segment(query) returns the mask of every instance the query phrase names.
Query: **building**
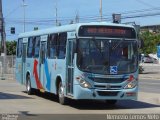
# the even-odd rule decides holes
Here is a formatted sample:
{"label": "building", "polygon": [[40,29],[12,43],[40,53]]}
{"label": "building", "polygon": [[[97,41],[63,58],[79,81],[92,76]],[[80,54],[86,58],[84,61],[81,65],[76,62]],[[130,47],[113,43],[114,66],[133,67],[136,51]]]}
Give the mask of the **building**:
{"label": "building", "polygon": [[148,30],[151,32],[157,32],[155,33],[160,32],[160,25],[148,25],[146,26],[141,26],[140,29],[142,32]]}

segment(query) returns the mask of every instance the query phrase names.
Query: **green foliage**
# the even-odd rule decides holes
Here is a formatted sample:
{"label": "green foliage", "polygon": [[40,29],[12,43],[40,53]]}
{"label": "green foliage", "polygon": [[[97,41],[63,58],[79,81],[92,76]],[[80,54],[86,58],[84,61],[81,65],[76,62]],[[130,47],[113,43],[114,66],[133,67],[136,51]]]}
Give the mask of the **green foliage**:
{"label": "green foliage", "polygon": [[141,52],[145,54],[156,53],[157,51],[157,44],[160,43],[160,33],[152,33],[148,31],[146,31],[140,34],[140,40],[141,38],[144,42],[144,46],[141,50]]}
{"label": "green foliage", "polygon": [[16,55],[16,41],[6,41],[7,56],[8,55]]}

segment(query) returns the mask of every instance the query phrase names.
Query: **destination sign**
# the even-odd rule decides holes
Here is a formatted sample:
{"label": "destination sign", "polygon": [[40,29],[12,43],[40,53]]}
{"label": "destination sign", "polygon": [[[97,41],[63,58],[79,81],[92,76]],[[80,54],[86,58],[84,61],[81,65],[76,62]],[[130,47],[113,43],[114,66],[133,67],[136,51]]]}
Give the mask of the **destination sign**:
{"label": "destination sign", "polygon": [[125,27],[109,26],[81,26],[79,30],[79,36],[84,37],[106,37],[121,38],[136,38],[136,33],[134,29],[133,28]]}

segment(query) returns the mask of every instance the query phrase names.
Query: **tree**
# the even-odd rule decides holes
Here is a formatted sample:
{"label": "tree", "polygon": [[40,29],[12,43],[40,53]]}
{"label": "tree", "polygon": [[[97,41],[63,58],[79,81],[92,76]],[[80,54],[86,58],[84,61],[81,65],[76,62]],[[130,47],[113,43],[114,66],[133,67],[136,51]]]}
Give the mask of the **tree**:
{"label": "tree", "polygon": [[155,33],[147,31],[143,32],[140,34],[140,40],[141,38],[144,42],[144,46],[141,50],[141,52],[145,54],[156,53],[157,51],[157,46],[160,41],[160,33]]}
{"label": "tree", "polygon": [[7,48],[6,52],[8,52],[5,54],[10,55],[16,55],[16,41],[6,41],[6,50]]}

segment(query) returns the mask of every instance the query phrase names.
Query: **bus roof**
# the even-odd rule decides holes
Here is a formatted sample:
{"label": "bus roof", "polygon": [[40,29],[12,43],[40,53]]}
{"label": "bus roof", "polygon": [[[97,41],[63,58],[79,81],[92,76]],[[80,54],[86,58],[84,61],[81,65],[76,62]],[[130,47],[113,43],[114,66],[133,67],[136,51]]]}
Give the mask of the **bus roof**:
{"label": "bus roof", "polygon": [[27,32],[19,34],[18,38],[22,38],[32,36],[47,35],[47,34],[56,33],[64,32],[73,31],[77,31],[80,26],[85,25],[100,25],[104,26],[106,25],[110,26],[129,27],[134,28],[133,26],[124,24],[118,24],[106,22],[93,22],[89,23],[79,23],[66,25],[53,27],[51,28],[45,29],[34,31]]}

